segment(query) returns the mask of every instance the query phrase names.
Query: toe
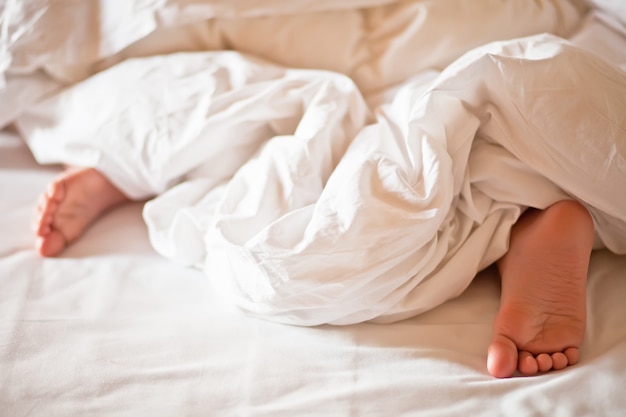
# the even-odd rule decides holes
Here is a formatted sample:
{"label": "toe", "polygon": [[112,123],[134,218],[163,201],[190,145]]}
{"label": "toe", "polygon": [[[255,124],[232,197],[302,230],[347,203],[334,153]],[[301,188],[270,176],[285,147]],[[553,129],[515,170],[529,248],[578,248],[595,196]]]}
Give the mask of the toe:
{"label": "toe", "polygon": [[51,232],[52,228],[51,226],[53,221],[53,217],[51,214],[47,214],[40,217],[37,221],[35,225],[35,231],[36,235],[41,237],[46,236]]}
{"label": "toe", "polygon": [[525,375],[533,375],[537,374],[539,370],[539,366],[534,356],[530,352],[524,351],[519,352],[518,368],[519,372]]}
{"label": "toe", "polygon": [[574,365],[579,362],[579,352],[578,348],[568,348],[563,352],[567,358],[568,360],[568,364],[569,366]]}
{"label": "toe", "polygon": [[541,353],[535,357],[538,367],[538,371],[541,372],[546,372],[552,369],[553,365],[552,356],[546,353]]}
{"label": "toe", "polygon": [[41,256],[48,257],[54,256],[58,254],[63,251],[66,246],[66,241],[64,237],[60,232],[53,230],[45,236],[39,237],[36,242],[36,248],[38,252]]}
{"label": "toe", "polygon": [[515,343],[509,338],[503,335],[495,335],[489,347],[488,352],[487,368],[490,374],[498,378],[506,378],[511,376],[514,374],[518,360],[518,352]]}
{"label": "toe", "polygon": [[566,368],[568,365],[568,359],[566,355],[562,352],[556,352],[551,355],[552,359],[552,366],[554,370],[560,370]]}
{"label": "toe", "polygon": [[46,196],[49,200],[54,201],[61,201],[65,197],[66,191],[66,185],[64,179],[59,179],[52,182],[48,185],[46,192]]}
{"label": "toe", "polygon": [[50,233],[50,229],[53,222],[55,213],[58,211],[60,201],[59,199],[65,191],[62,191],[63,186],[50,184],[45,195],[41,196],[35,215],[35,218],[33,226],[35,232],[37,236],[45,236]]}

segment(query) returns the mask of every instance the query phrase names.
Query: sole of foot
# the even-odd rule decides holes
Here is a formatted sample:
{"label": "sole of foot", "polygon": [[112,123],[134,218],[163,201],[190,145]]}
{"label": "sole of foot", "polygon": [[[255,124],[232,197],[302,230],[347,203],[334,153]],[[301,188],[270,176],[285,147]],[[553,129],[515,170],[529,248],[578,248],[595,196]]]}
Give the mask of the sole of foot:
{"label": "sole of foot", "polygon": [[568,200],[559,202],[542,211],[530,209],[523,215],[512,229],[509,250],[498,262],[502,285],[500,307],[494,323],[492,340],[488,350],[487,368],[490,374],[499,378],[511,377],[517,372],[523,375],[533,375],[553,370],[559,370],[578,363],[580,347],[584,336],[586,321],[586,286],[589,263],[594,237],[594,226],[588,211],[578,202]]}

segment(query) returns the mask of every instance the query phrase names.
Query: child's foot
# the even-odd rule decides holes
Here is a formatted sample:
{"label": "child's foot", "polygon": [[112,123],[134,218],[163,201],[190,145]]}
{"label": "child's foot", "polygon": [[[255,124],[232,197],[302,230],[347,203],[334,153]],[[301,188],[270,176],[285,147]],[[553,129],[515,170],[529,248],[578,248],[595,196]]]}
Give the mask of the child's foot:
{"label": "child's foot", "polygon": [[129,199],[98,171],[92,168],[85,168],[81,169],[69,169],[49,185],[47,191],[41,198],[37,211],[37,217],[35,223],[35,229],[37,237],[36,247],[41,256],[55,256],[61,252],[84,232],[88,225],[110,208]]}
{"label": "child's foot", "polygon": [[531,375],[552,370],[558,370],[577,363],[579,355],[578,349],[583,339],[586,322],[586,280],[594,236],[594,229],[590,215],[582,205],[574,201],[561,201],[543,211],[532,210],[524,214],[513,228],[508,253],[497,262],[502,281],[501,304],[494,324],[493,337],[489,347],[487,367],[490,374],[500,378],[512,376],[517,371],[524,375]]}

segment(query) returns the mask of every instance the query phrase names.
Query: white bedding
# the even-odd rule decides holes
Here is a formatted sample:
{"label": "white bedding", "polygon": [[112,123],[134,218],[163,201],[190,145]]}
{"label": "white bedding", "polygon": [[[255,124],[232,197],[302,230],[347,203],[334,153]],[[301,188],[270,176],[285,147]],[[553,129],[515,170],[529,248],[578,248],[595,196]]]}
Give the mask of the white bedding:
{"label": "white bedding", "polygon": [[579,364],[567,370],[530,378],[496,380],[486,373],[486,354],[499,297],[498,275],[491,269],[482,273],[460,297],[418,317],[386,325],[364,323],[346,326],[293,327],[247,317],[218,295],[201,271],[177,265],[156,254],[149,243],[139,203],[112,211],[59,258],[40,259],[32,249],[31,221],[34,204],[45,185],[59,173],[59,167],[39,167],[16,135],[0,135],[0,231],[0,378],[0,415],[9,417],[126,416],[256,416],[279,417],[308,416],[451,416],[466,415],[563,416],[620,415],[626,408],[623,388],[626,377],[626,304],[626,259],[603,250],[593,254],[588,285],[588,324]]}
{"label": "white bedding", "polygon": [[[576,29],[585,8],[583,0],[508,0],[504,2],[461,0],[358,0],[292,1],[284,0],[243,1],[191,0],[147,1],[132,0],[115,2],[56,0],[27,1],[11,0],[0,6],[4,30],[0,32],[0,74],[6,72],[7,89],[0,91],[0,126],[16,116],[23,109],[55,88],[73,83],[128,58],[177,52],[234,49],[267,59],[287,67],[327,69],[349,75],[363,91],[374,92],[404,80],[420,71],[430,68],[441,69],[470,48],[498,39],[505,39],[545,32],[566,36]],[[462,15],[462,19],[448,17],[455,14]]]}
{"label": "white bedding", "polygon": [[[131,36],[116,48],[72,62],[59,58],[39,67],[45,56],[31,53],[32,63],[9,67],[4,97],[15,99],[0,112],[0,120],[13,120],[39,162],[97,166],[128,194],[138,199],[161,194],[145,206],[142,223],[140,204],[117,210],[92,228],[58,260],[37,258],[27,226],[38,195],[58,169],[37,166],[14,133],[2,136],[2,231],[0,274],[2,288],[1,397],[11,415],[207,415],[345,415],[492,415],[496,412],[524,415],[606,415],[626,409],[619,390],[625,376],[626,336],[623,325],[624,261],[626,234],[625,152],[626,43],[619,14],[589,14],[583,22],[581,2],[502,2],[493,15],[501,18],[522,7],[520,27],[473,18],[468,27],[486,26],[483,35],[433,47],[436,33],[425,23],[448,17],[455,2],[418,2],[322,11],[326,19],[380,18],[378,28],[404,28],[385,40],[405,51],[415,38],[431,44],[433,55],[423,57],[423,68],[401,55],[384,55],[353,71],[359,56],[320,48],[321,54],[350,58],[340,72],[294,69],[234,52],[186,52],[152,57],[154,41],[176,33],[185,38],[198,27],[180,25],[187,9],[180,7],[178,17],[137,44]],[[490,269],[474,276],[505,252],[509,227],[526,206],[544,207],[567,196],[582,200],[592,213],[598,234],[589,277],[589,323],[580,366],[531,379],[494,381],[485,374],[485,352],[497,303],[497,275]],[[273,18],[291,28],[305,16],[322,19],[320,12],[302,9],[299,14],[258,16],[246,21],[252,34]],[[414,10],[419,30],[408,30],[391,13]],[[547,31],[565,35],[582,26],[570,42],[546,33],[474,47],[485,42]],[[242,26],[220,15],[208,24],[221,34]],[[298,328],[255,320],[250,314],[295,325],[350,324],[339,327]],[[26,36],[13,52],[33,51]],[[588,403],[579,392],[597,392],[598,402]],[[351,324],[371,320],[390,322],[420,315],[394,324]],[[400,68],[409,61],[409,74],[380,68]],[[75,79],[109,68],[75,85]],[[214,2],[213,12],[231,3]],[[376,78],[361,76],[376,67]]]}
{"label": "white bedding", "polygon": [[96,167],[128,195],[136,199],[158,196],[147,204],[144,214],[155,249],[168,258],[203,268],[219,289],[237,305],[255,315],[296,325],[345,324],[372,320],[393,321],[418,314],[462,293],[476,274],[506,253],[509,229],[525,207],[543,208],[569,197],[585,202],[594,219],[598,245],[619,254],[626,254],[626,195],[614,192],[626,183],[625,109],[626,77],[618,66],[550,34],[485,45],[466,54],[431,81],[406,81],[390,104],[379,108],[374,123],[356,85],[344,76],[322,71],[285,69],[247,58],[235,52],[178,54],[130,60],[98,74],[28,109],[15,122],[39,162]]}

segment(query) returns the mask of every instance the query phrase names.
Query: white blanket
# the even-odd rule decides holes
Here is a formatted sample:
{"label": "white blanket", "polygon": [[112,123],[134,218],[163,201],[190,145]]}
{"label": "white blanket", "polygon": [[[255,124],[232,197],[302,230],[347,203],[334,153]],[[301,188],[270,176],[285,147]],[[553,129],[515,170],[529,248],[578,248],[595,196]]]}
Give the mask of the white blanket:
{"label": "white blanket", "polygon": [[575,198],[585,203],[593,215],[600,244],[617,253],[626,253],[626,194],[620,191],[626,182],[626,98],[626,76],[618,67],[557,37],[545,35],[493,44],[471,51],[432,80],[408,82],[370,125],[366,106],[355,85],[346,77],[322,71],[287,70],[230,52],[175,55],[127,61],[38,105],[17,121],[39,162],[60,162],[98,167],[131,197],[144,198],[182,182],[146,205],[145,214],[154,247],[165,256],[202,267],[218,288],[240,307],[256,315],[291,324],[351,323],[369,320],[390,321],[421,313],[464,291],[478,271],[505,253],[509,229],[526,205],[543,208],[563,198]]}
{"label": "white blanket", "polygon": [[265,0],[258,1],[236,0],[128,0],[110,1],[86,0],[77,2],[72,0],[9,0],[0,4],[0,82],[6,79],[6,88],[0,91],[0,126],[3,126],[31,104],[60,86],[72,84],[128,58],[151,56],[165,53],[232,49],[254,55],[288,67],[332,70],[350,76],[364,93],[370,93],[400,82],[427,68],[442,69],[466,51],[491,41],[547,32],[567,37],[576,29],[586,8],[583,0],[508,0],[504,1],[448,0],[319,0],[315,1]]}

